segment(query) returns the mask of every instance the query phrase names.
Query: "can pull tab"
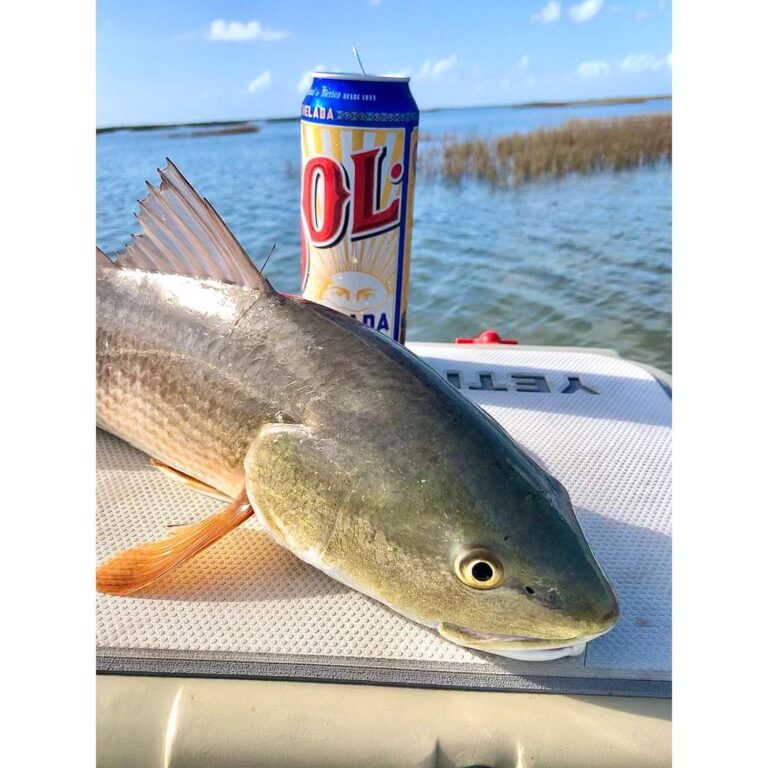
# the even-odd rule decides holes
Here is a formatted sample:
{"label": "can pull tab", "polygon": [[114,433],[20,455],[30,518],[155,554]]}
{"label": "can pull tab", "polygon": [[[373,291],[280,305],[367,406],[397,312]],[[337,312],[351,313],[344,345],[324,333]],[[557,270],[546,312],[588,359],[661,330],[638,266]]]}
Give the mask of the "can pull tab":
{"label": "can pull tab", "polygon": [[363,76],[367,76],[365,71],[360,57],[356,45],[351,48],[356,59],[360,69]]}
{"label": "can pull tab", "polygon": [[518,339],[504,339],[495,330],[487,329],[476,338],[466,337],[459,337],[455,338],[455,344],[503,344],[514,345],[518,344]]}

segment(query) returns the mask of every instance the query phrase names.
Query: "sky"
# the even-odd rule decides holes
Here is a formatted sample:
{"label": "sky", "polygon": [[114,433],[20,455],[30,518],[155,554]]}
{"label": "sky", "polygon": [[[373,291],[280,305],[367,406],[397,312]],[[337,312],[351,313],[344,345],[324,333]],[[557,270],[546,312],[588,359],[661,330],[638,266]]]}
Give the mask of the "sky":
{"label": "sky", "polygon": [[474,0],[337,0],[331,3],[306,0],[285,0],[281,3],[238,0],[97,0],[97,126],[297,116],[313,70],[358,71],[350,48],[356,44],[367,73],[409,75],[414,96],[421,109],[634,95],[665,94],[671,92],[671,3],[667,0],[616,2],[609,0]]}

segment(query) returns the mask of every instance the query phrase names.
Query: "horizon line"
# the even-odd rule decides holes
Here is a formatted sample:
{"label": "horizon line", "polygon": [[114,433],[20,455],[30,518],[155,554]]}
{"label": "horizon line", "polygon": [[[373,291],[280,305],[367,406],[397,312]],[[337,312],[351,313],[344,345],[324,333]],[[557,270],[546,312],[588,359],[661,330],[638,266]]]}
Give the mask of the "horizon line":
{"label": "horizon line", "polygon": [[[420,113],[427,113],[473,109],[482,109],[505,108],[514,109],[537,108],[559,108],[571,106],[598,106],[616,104],[642,103],[659,100],[671,100],[673,94],[640,96],[621,96],[585,99],[561,100],[542,100],[505,104],[489,104],[469,106],[452,106],[436,107],[420,110]],[[195,122],[186,122],[116,125],[96,127],[96,134],[124,131],[147,131],[174,128],[243,125],[251,123],[270,123],[291,122],[300,120],[300,115],[283,117],[261,117],[246,119],[227,119]]]}

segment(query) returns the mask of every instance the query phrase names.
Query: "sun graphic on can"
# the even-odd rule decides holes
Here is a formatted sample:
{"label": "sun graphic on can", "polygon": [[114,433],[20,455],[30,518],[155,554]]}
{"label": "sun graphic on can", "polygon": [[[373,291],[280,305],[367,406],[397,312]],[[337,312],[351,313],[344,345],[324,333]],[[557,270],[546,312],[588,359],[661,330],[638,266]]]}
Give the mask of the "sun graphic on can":
{"label": "sun graphic on can", "polygon": [[382,308],[387,300],[387,292],[385,286],[374,276],[366,273],[349,271],[337,273],[329,278],[320,296],[322,302],[340,311],[348,313],[362,313],[374,311]]}
{"label": "sun graphic on can", "polygon": [[397,230],[379,237],[356,241],[344,240],[335,247],[326,249],[319,255],[312,254],[303,295],[307,298],[353,316],[374,328],[384,331],[391,330],[395,309],[395,288],[397,281]]}

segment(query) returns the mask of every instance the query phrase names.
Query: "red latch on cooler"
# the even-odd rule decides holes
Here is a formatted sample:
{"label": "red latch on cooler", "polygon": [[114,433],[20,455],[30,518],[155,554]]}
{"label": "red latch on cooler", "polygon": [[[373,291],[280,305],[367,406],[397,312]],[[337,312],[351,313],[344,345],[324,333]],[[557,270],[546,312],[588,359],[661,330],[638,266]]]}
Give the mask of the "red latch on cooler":
{"label": "red latch on cooler", "polygon": [[505,344],[514,345],[518,344],[518,340],[514,339],[502,339],[497,332],[489,329],[485,331],[475,338],[469,338],[459,337],[455,339],[455,344]]}

